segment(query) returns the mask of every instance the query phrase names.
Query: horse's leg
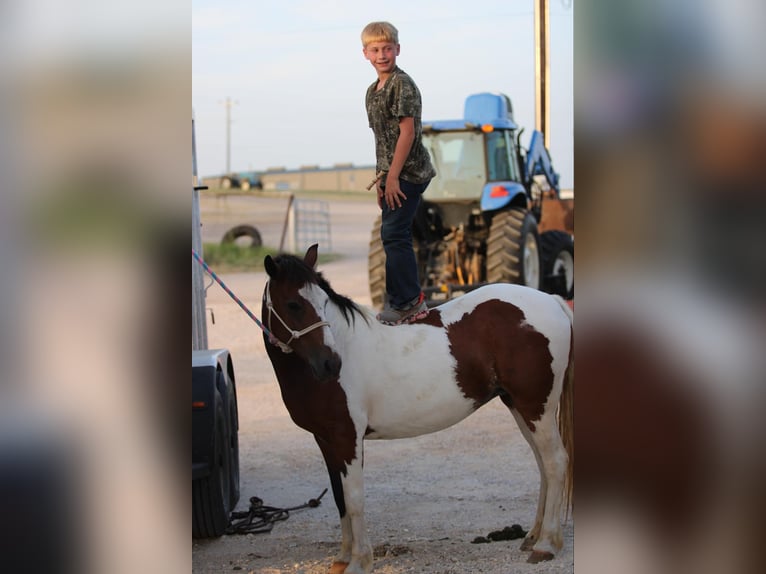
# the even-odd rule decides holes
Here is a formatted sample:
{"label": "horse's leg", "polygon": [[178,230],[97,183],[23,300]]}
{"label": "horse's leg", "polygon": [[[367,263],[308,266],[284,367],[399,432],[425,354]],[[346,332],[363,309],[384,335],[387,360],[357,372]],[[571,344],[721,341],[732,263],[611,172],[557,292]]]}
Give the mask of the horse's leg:
{"label": "horse's leg", "polygon": [[[528,561],[535,562],[552,559],[556,551],[560,550],[563,544],[561,521],[565,477],[567,466],[567,455],[557,427],[554,407],[549,407],[539,420],[534,421],[534,431],[529,426],[518,411],[504,400],[514,416],[523,435],[533,451],[540,473],[540,488],[535,522],[521,546],[522,550],[533,550]],[[550,401],[555,405],[556,401]]]}
{"label": "horse's leg", "polygon": [[346,568],[351,559],[352,536],[351,521],[346,509],[341,473],[345,472],[346,464],[335,455],[336,451],[329,444],[315,435],[315,439],[321,450],[327,467],[334,498],[339,513],[341,528],[341,546],[340,551],[334,558],[328,574],[342,574]]}
{"label": "horse's leg", "polygon": [[[372,570],[373,557],[371,545],[368,538],[364,516],[363,452],[362,438],[357,443],[356,458],[348,465],[346,474],[341,477],[346,507],[351,530],[351,559],[344,574],[369,574]],[[357,435],[363,437],[363,432]]]}
{"label": "horse's leg", "polygon": [[502,394],[501,398],[513,415],[522,434],[530,446],[538,466],[540,477],[539,486],[538,501],[535,520],[532,527],[528,532],[521,546],[521,551],[531,550],[535,543],[539,538],[544,513],[547,487],[547,479],[543,469],[542,462],[538,448],[531,435],[531,432],[526,423],[518,411],[513,408],[509,400]]}
{"label": "horse's leg", "polygon": [[564,501],[563,497],[568,457],[558,430],[554,411],[544,414],[532,435],[538,447],[542,464],[542,471],[547,479],[542,526],[538,539],[532,547],[532,554],[529,558],[530,563],[553,558],[553,554],[561,549],[563,545],[562,526],[562,512]]}
{"label": "horse's leg", "polygon": [[563,544],[561,520],[562,516],[564,484],[567,466],[567,455],[556,424],[555,412],[546,412],[539,421],[535,421],[535,430],[530,433],[533,443],[537,448],[539,466],[544,487],[544,491],[540,501],[543,510],[541,523],[535,539],[530,540],[532,554],[528,561],[535,562],[551,559],[556,552],[561,549]]}

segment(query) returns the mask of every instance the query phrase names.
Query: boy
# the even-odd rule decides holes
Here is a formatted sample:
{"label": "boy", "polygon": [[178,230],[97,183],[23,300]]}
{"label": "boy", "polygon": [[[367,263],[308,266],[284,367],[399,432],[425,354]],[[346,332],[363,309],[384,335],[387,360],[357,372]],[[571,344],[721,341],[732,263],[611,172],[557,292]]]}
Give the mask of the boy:
{"label": "boy", "polygon": [[376,184],[378,204],[382,211],[381,237],[386,257],[386,278],[387,306],[377,317],[381,323],[389,325],[408,323],[426,316],[428,311],[418,277],[417,265],[413,249],[412,224],[421,196],[436,173],[421,139],[421,95],[414,81],[395,64],[400,51],[397,28],[387,22],[372,22],[365,27],[361,35],[364,56],[376,70],[378,78],[368,88],[366,94],[366,109],[370,126],[374,132],[378,178]]}

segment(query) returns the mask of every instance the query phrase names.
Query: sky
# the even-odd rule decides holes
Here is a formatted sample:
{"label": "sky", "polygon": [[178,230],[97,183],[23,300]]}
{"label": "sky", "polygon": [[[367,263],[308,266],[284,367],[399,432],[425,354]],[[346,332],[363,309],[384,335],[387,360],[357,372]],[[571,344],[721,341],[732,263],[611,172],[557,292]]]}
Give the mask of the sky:
{"label": "sky", "polygon": [[[461,118],[466,96],[481,92],[506,93],[512,100],[516,123],[526,129],[521,142],[527,146],[535,123],[534,30],[534,0],[393,0],[370,2],[363,0],[281,0],[192,0],[192,105],[195,118],[198,172],[203,177],[226,172],[226,99],[231,98],[231,167],[233,171],[260,170],[281,165],[291,170],[307,164],[329,167],[336,163],[375,164],[374,143],[364,108],[365,89],[376,79],[375,71],[362,54],[360,32],[369,21],[388,20],[398,28],[401,52],[396,63],[414,79],[423,97],[423,121]],[[571,0],[550,0],[550,151],[563,188],[573,188],[573,9]]]}

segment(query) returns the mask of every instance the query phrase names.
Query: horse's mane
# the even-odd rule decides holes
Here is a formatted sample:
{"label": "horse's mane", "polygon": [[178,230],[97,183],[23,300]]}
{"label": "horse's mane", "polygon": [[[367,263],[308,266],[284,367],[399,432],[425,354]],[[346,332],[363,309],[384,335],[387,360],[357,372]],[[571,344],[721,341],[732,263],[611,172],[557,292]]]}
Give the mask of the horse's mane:
{"label": "horse's mane", "polygon": [[303,283],[311,282],[316,284],[327,294],[330,299],[341,311],[347,323],[351,325],[354,314],[358,314],[366,321],[368,320],[366,315],[359,305],[346,296],[337,293],[323,276],[321,272],[316,271],[308,265],[300,258],[294,255],[283,253],[276,256],[274,260],[279,270],[278,275],[282,278]]}

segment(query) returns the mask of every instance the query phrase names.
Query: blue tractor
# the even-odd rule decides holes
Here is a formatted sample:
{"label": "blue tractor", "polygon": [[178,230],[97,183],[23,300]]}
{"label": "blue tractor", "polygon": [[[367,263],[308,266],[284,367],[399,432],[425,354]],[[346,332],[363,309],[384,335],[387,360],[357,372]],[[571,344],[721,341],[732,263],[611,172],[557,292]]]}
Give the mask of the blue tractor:
{"label": "blue tractor", "polygon": [[[414,223],[413,234],[422,286],[431,306],[490,282],[518,283],[558,294],[568,299],[574,298],[574,280],[573,199],[561,199],[558,175],[554,170],[541,133],[534,130],[527,149],[522,148],[520,141],[522,132],[514,121],[510,98],[503,94],[479,93],[466,98],[464,119],[423,122],[423,142],[429,152],[437,174],[425,192]],[[379,215],[372,230],[368,266],[370,291],[373,305],[380,308],[385,304],[385,257],[380,237],[381,220]]]}

